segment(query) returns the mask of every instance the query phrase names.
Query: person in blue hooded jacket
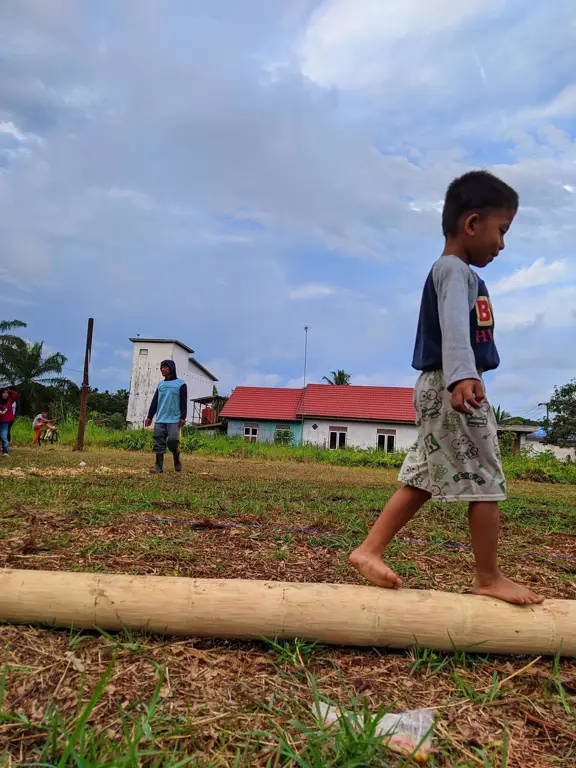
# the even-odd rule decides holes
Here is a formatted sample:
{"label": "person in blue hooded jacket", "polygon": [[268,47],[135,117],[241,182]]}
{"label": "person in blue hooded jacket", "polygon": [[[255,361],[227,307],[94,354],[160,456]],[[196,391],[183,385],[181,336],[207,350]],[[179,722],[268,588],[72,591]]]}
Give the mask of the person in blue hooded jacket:
{"label": "person in blue hooded jacket", "polygon": [[180,430],[185,423],[187,414],[187,386],[184,380],[178,378],[174,361],[165,359],[160,365],[160,370],[164,380],[158,386],[149,409],[145,426],[150,427],[154,418],[156,418],[153,434],[153,451],[156,457],[155,467],[150,470],[151,473],[163,473],[164,456],[167,447],[173,454],[175,471],[180,472],[182,468],[180,457]]}

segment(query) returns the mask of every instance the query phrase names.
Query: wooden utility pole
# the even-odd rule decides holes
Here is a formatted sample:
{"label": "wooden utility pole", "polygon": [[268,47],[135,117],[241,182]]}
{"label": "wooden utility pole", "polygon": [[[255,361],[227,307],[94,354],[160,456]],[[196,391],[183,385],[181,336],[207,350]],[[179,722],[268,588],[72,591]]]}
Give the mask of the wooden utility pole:
{"label": "wooden utility pole", "polygon": [[83,451],[84,447],[84,439],[86,422],[87,408],[87,401],[89,385],[89,367],[91,355],[92,342],[94,319],[89,317],[88,323],[86,345],[84,368],[81,395],[81,399],[79,420],[77,438],[74,451]]}
{"label": "wooden utility pole", "polygon": [[538,406],[539,407],[545,407],[546,409],[546,422],[549,423],[549,403],[547,402],[543,403],[539,403]]}

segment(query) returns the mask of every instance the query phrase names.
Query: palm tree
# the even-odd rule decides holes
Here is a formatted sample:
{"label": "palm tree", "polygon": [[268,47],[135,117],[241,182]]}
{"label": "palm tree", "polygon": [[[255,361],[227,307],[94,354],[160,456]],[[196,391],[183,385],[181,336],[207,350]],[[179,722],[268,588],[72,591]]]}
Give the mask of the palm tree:
{"label": "palm tree", "polygon": [[350,385],[351,374],[346,373],[343,369],[339,369],[336,371],[331,371],[331,378],[326,376],[322,377],[324,381],[331,385],[335,385],[346,386]]}
{"label": "palm tree", "polygon": [[497,424],[502,424],[511,418],[511,414],[505,410],[501,406],[497,406],[493,409]]}
{"label": "palm tree", "polygon": [[13,342],[3,350],[3,362],[4,376],[18,388],[21,412],[30,413],[38,406],[43,387],[62,383],[63,377],[59,376],[68,359],[59,352],[43,357],[43,342],[27,342],[14,336]]}
{"label": "palm tree", "polygon": [[10,373],[4,361],[5,352],[14,348],[15,344],[23,340],[10,332],[17,328],[24,328],[28,325],[25,322],[16,320],[10,321],[0,321],[0,379],[9,381]]}

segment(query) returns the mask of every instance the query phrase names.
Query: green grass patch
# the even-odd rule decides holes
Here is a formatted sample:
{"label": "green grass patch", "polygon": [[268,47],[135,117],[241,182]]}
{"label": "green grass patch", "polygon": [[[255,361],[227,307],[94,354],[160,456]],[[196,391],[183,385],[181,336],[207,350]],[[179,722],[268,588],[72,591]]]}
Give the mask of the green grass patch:
{"label": "green grass patch", "polygon": [[[297,446],[263,443],[247,443],[242,438],[208,434],[188,427],[183,430],[181,448],[183,453],[195,452],[201,455],[245,459],[315,463],[339,466],[399,469],[405,457],[402,452],[388,453],[378,450],[349,448],[342,450],[330,450],[323,447],[307,445]],[[560,461],[550,452],[531,455],[528,451],[512,456],[504,456],[503,460],[506,477],[510,480],[522,480],[543,483],[576,484],[576,465]],[[89,421],[86,428],[85,445],[92,448],[117,448],[129,451],[152,451],[152,434],[150,430],[117,430],[95,425]],[[24,445],[31,442],[32,436],[31,420],[21,417],[16,420],[13,429],[13,440],[16,445]],[[62,445],[72,446],[76,440],[77,422],[67,421],[58,425]]]}

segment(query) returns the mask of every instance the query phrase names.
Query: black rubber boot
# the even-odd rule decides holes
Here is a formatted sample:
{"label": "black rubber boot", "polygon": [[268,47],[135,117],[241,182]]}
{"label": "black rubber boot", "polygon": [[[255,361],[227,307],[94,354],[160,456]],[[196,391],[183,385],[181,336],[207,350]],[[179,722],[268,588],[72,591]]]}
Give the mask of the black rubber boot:
{"label": "black rubber boot", "polygon": [[156,454],[156,459],[155,466],[149,470],[150,473],[155,474],[163,473],[164,454]]}
{"label": "black rubber boot", "polygon": [[174,462],[174,468],[176,472],[181,472],[182,470],[182,464],[180,458],[180,453],[178,452],[173,454]]}

